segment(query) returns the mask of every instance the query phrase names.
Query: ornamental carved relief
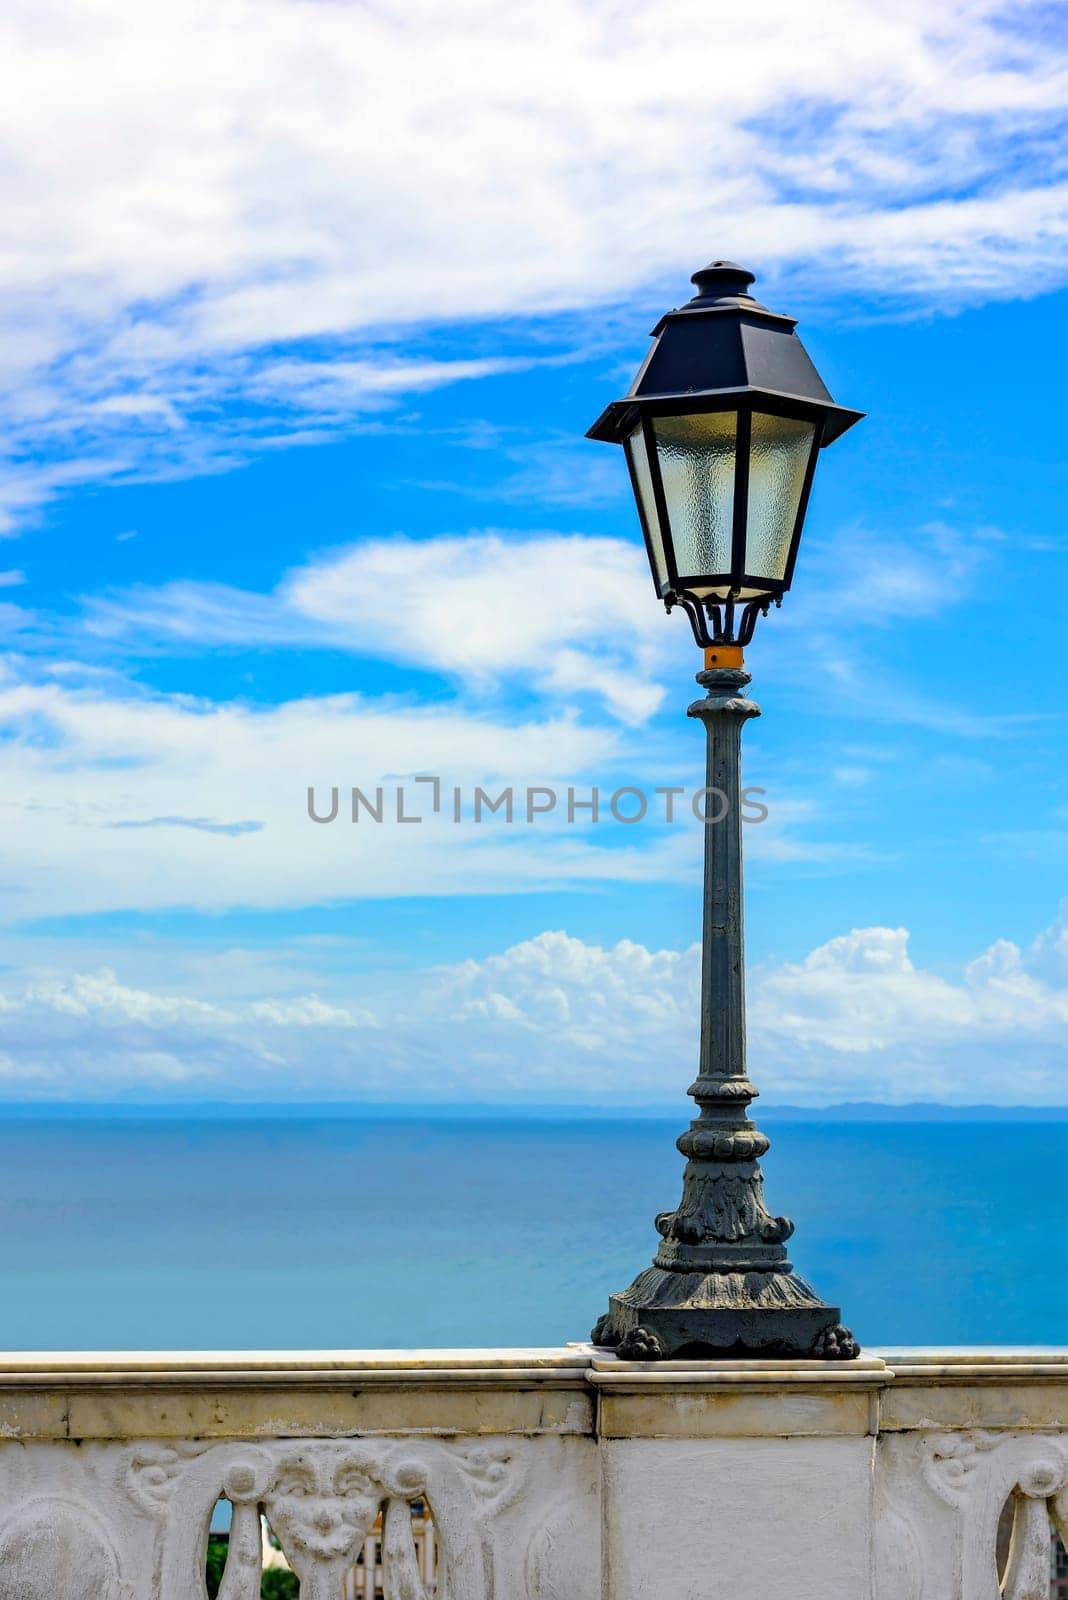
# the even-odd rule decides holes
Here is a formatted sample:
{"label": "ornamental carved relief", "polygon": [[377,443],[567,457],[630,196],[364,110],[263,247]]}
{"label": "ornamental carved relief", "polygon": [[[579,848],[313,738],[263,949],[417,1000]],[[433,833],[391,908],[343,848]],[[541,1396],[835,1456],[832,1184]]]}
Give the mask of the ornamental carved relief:
{"label": "ornamental carved relief", "polygon": [[412,1523],[412,1501],[425,1502],[432,1514],[451,1600],[492,1600],[495,1554],[489,1520],[519,1495],[524,1476],[510,1444],[491,1441],[381,1440],[324,1440],[172,1448],[149,1443],[128,1448],[123,1482],[133,1503],[163,1524],[160,1600],[187,1600],[201,1592],[205,1542],[212,1509],[221,1497],[232,1505],[229,1550],[219,1600],[258,1600],[261,1578],[261,1512],[300,1582],[302,1600],[341,1600],[346,1579],[380,1514],[383,1520],[382,1557],[391,1600],[431,1600],[421,1577]]}
{"label": "ornamental carved relief", "polygon": [[998,1433],[979,1430],[968,1430],[960,1433],[928,1436],[924,1441],[924,1476],[928,1484],[940,1498],[953,1505],[961,1505],[969,1492],[982,1455],[996,1447],[1002,1437]]}
{"label": "ornamental carved relief", "polygon": [[[301,1584],[301,1600],[343,1600],[359,1557],[372,1548],[391,1600],[591,1600],[600,1586],[595,1453],[588,1440],[555,1432],[446,1438],[427,1435],[199,1440],[0,1440],[0,1600],[204,1600],[208,1536],[219,1501],[230,1502],[230,1533],[218,1600],[259,1600],[263,1568],[272,1558],[264,1542],[264,1522]],[[546,1507],[554,1518],[546,1538]]]}
{"label": "ornamental carved relief", "polygon": [[656,1229],[664,1239],[674,1239],[687,1244],[697,1244],[707,1239],[728,1244],[751,1240],[763,1243],[782,1243],[793,1235],[793,1223],[786,1217],[773,1218],[765,1207],[761,1175],[757,1169],[740,1175],[729,1171],[699,1175],[688,1172],[685,1179],[682,1205],[677,1211],[660,1213],[655,1220]]}
{"label": "ornamental carved relief", "polygon": [[[877,1518],[877,1600],[898,1600],[906,1570],[918,1600],[1047,1600],[1050,1590],[1051,1522],[1064,1537],[1068,1532],[1068,1441],[1058,1435],[973,1430],[907,1435],[881,1446],[881,1501]],[[998,1567],[998,1528],[1007,1505],[1011,1510],[1011,1538],[1003,1572]]]}

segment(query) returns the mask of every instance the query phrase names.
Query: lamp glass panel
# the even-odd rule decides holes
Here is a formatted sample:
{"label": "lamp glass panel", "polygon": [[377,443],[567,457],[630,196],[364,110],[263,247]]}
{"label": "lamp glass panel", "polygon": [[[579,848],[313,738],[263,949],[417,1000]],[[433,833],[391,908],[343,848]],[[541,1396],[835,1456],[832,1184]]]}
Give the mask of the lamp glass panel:
{"label": "lamp glass panel", "polygon": [[737,414],[731,411],[655,418],[653,424],[677,570],[681,577],[730,573],[731,567],[734,487],[737,443]]}
{"label": "lamp glass panel", "polygon": [[751,437],[745,570],[748,576],[780,581],[784,578],[794,526],[815,431],[812,422],[754,412],[751,421]]}
{"label": "lamp glass panel", "polygon": [[656,583],[662,588],[667,582],[667,565],[665,557],[662,531],[657,513],[647,448],[641,423],[626,440],[626,448],[637,490],[641,513],[651,546]]}

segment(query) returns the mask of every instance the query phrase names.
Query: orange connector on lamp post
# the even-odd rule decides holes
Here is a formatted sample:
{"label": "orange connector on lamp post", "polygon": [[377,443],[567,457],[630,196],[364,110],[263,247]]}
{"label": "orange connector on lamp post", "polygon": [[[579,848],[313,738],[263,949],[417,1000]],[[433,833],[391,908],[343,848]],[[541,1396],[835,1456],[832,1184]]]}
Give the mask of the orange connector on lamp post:
{"label": "orange connector on lamp post", "polygon": [[719,668],[743,669],[744,665],[743,649],[740,645],[720,644],[704,648],[704,669],[707,671]]}

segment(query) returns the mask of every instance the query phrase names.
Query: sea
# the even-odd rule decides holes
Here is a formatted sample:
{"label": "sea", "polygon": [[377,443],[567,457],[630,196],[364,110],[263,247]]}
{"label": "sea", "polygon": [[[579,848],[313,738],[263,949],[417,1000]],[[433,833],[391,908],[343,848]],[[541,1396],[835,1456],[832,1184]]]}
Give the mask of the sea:
{"label": "sea", "polygon": [[[376,1112],[342,1109],[50,1112],[0,1112],[0,1348],[12,1350],[257,1350],[552,1345],[585,1338],[612,1291],[624,1287],[655,1253],[654,1214],[677,1205],[683,1162],[673,1145],[688,1117]],[[768,1208],[796,1220],[791,1259],[868,1346],[1068,1344],[1068,1275],[1061,1271],[1068,1218],[1068,1123],[1063,1112],[997,1117],[763,1114],[759,1120],[774,1142],[764,1164]]]}

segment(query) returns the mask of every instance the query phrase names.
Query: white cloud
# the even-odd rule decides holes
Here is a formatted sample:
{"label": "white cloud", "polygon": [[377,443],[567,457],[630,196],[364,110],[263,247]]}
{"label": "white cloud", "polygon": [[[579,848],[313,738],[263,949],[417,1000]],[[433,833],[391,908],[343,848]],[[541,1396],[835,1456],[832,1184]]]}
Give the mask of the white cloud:
{"label": "white cloud", "polygon": [[[553,713],[536,704],[526,711],[446,700],[336,695],[258,706],[141,692],[116,673],[84,671],[70,661],[41,665],[11,658],[0,671],[0,915],[5,921],[127,910],[300,907],[380,897],[517,893],[620,882],[689,881],[699,873],[701,832],[685,798],[671,827],[654,786],[668,782],[696,792],[702,769],[699,729],[681,749],[675,736],[582,718],[565,704]],[[783,792],[773,798],[771,820],[746,831],[752,859],[849,861],[850,847],[820,840],[821,816]],[[592,663],[567,650],[556,652],[544,679],[565,695],[593,676],[605,696],[615,694],[610,656]],[[647,821],[633,828],[612,821],[608,802],[616,786],[639,782],[648,800]],[[494,798],[506,787],[514,792],[513,825],[484,811],[481,827],[470,819],[476,784]],[[462,670],[489,673],[498,647],[509,646],[505,631],[484,637]],[[585,800],[594,784],[601,790],[602,822],[595,826],[583,812],[567,823],[568,788]],[[380,786],[383,822],[350,821],[353,785],[373,800]],[[556,792],[555,810],[527,826],[525,791],[542,785]],[[518,628],[515,642],[532,680],[540,682],[537,645]],[[431,787],[414,782],[416,775],[439,775],[442,805],[435,815]],[[318,817],[327,817],[337,789],[336,821],[321,826],[307,817],[309,787]],[[425,818],[412,826],[396,821],[399,786],[406,814]],[[463,821],[453,821],[453,786],[462,789]],[[555,680],[572,670],[575,684]]]}
{"label": "white cloud", "polygon": [[905,531],[858,526],[839,528],[832,538],[808,538],[801,548],[806,580],[801,593],[791,597],[787,624],[795,631],[810,632],[815,623],[838,631],[844,623],[885,629],[897,626],[902,620],[919,621],[937,616],[972,593],[1005,538],[992,528],[954,527],[942,522],[934,522]]}
{"label": "white cloud", "polygon": [[448,384],[529,369],[536,362],[519,359],[497,358],[468,360],[405,362],[394,360],[373,361],[329,360],[314,361],[293,359],[274,361],[259,367],[246,384],[246,391],[253,399],[267,399],[301,412],[315,421],[329,422],[348,419],[355,410],[373,410],[396,396],[420,393]]}
{"label": "white cloud", "polygon": [[[437,1098],[536,1101],[681,1104],[696,1052],[698,951],[651,951],[628,940],[606,949],[548,931],[489,958],[430,969],[326,980],[330,992],[294,992],[292,971],[283,993],[253,997],[233,989],[233,958],[202,965],[210,998],[124,983],[110,970],[7,981],[0,1002],[0,1079],[10,1078],[9,1095],[184,1092],[270,1098],[310,1095],[397,1100],[433,1081]],[[1034,957],[1001,940],[952,978],[916,968],[909,957],[906,931],[869,927],[830,941],[799,962],[756,970],[750,985],[751,1058],[755,1077],[768,1097],[785,1103],[822,1103],[852,1099],[1017,1104],[1021,1091],[1037,1103],[1068,1104],[1068,1066],[1062,1041],[1068,1016],[1068,966],[1058,929],[1038,943],[1048,970],[1039,973]],[[1060,950],[1057,967],[1048,968],[1050,950]]]}
{"label": "white cloud", "polygon": [[[403,539],[369,541],[291,576],[282,593],[293,610],[353,639],[370,655],[402,662],[416,660],[470,682],[522,675],[540,688],[570,695],[592,688],[618,716],[638,723],[657,709],[663,691],[649,680],[649,669],[662,658],[665,631],[638,542],[606,538],[552,536],[523,540],[490,534],[414,542]],[[382,595],[395,595],[400,603],[383,608]]]}
{"label": "white cloud", "polygon": [[[287,574],[269,595],[205,582],[179,581],[85,596],[82,627],[113,651],[194,653],[219,647],[324,648],[437,671],[480,699],[503,688],[529,690],[562,705],[603,704],[616,719],[636,726],[648,720],[663,702],[666,683],[684,684],[695,662],[692,636],[680,612],[668,620],[654,593],[635,517],[630,539],[488,530],[413,540],[398,535],[327,550]],[[871,660],[889,620],[924,621],[964,601],[985,578],[988,588],[1006,543],[997,530],[932,524],[901,535],[848,526],[802,546],[803,582],[771,626],[761,626],[761,679],[796,679],[798,638],[822,660],[828,694],[880,721],[927,727],[968,740],[1023,728],[1036,719],[1030,713],[972,710],[939,700],[925,685],[904,680],[899,660]]]}
{"label": "white cloud", "polygon": [[[225,472],[250,460],[255,454],[295,444],[324,442],[344,430],[405,426],[403,419],[368,421],[397,407],[404,397],[462,381],[486,377],[535,365],[532,359],[429,360],[403,361],[384,355],[376,361],[233,359],[204,371],[162,366],[131,373],[103,358],[80,363],[53,377],[52,386],[26,394],[13,374],[10,391],[0,404],[0,458],[0,535],[13,534],[48,501],[71,487],[108,481],[165,480],[188,475]],[[152,392],[162,382],[170,394]]]}
{"label": "white cloud", "polygon": [[369,539],[346,550],[331,551],[288,575],[273,596],[263,596],[218,585],[183,582],[86,600],[88,625],[96,636],[119,643],[125,638],[206,648],[215,645],[316,645],[438,671],[483,694],[503,681],[566,700],[593,695],[623,721],[640,724],[656,710],[664,693],[655,676],[682,642],[681,631],[666,626],[638,540],[487,532],[427,539]]}
{"label": "white cloud", "polygon": [[350,824],[343,807],[335,826],[316,826],[306,816],[306,788],[314,784],[320,797],[355,784],[369,793],[383,783],[392,808],[395,780],[416,773],[438,773],[470,794],[475,784],[566,784],[619,757],[619,742],[609,731],[580,726],[574,718],[484,718],[458,707],[344,696],[292,702],[264,709],[196,702],[186,697],[130,697],[93,689],[15,680],[0,686],[0,779],[8,825],[0,842],[0,908],[7,917],[135,908],[307,905],[354,897],[503,891],[627,874],[628,852],[607,854],[583,842],[532,837],[524,829],[455,827],[446,813],[417,826]]}
{"label": "white cloud", "polygon": [[[550,0],[521,15],[486,0],[380,6],[276,0],[176,0],[150,7],[127,0],[9,6],[0,20],[0,138],[9,154],[0,171],[0,359],[15,447],[50,440],[62,468],[11,466],[3,492],[16,521],[69,482],[140,471],[218,470],[283,437],[307,437],[310,418],[346,416],[450,376],[384,353],[381,339],[403,327],[621,303],[639,289],[678,292],[702,253],[749,256],[785,285],[800,266],[807,284],[945,304],[1038,291],[1063,282],[1067,188],[1053,139],[1066,88],[1065,64],[1040,0],[1007,6],[995,0],[849,0],[804,6],[770,0],[756,13],[677,0],[670,11],[608,0]],[[278,435],[232,412],[264,398],[286,418]],[[501,369],[479,357],[452,362],[453,378]],[[278,344],[310,339],[330,348],[281,359]]]}
{"label": "white cloud", "polygon": [[[1016,1103],[1022,1086],[1038,1102],[1068,1103],[1068,1057],[1063,1042],[1068,1015],[1068,961],[1041,975],[1015,945],[1000,940],[953,978],[915,967],[908,954],[908,931],[868,927],[829,941],[802,961],[756,968],[749,978],[750,1055],[758,1084],[782,1102],[856,1099]],[[676,1091],[663,1074],[664,1061],[692,1062],[696,1047],[698,952],[653,952],[625,941],[606,951],[559,934],[547,934],[487,960],[443,972],[430,998],[471,1030],[471,1046],[477,1050],[480,1030],[494,1026],[513,1035],[516,1067],[525,1054],[565,1062],[569,1084],[588,1084],[591,1096],[610,1090],[614,1071],[624,1093],[658,1099]],[[1005,1063],[1011,1059],[1013,1077],[1007,1081]]]}

